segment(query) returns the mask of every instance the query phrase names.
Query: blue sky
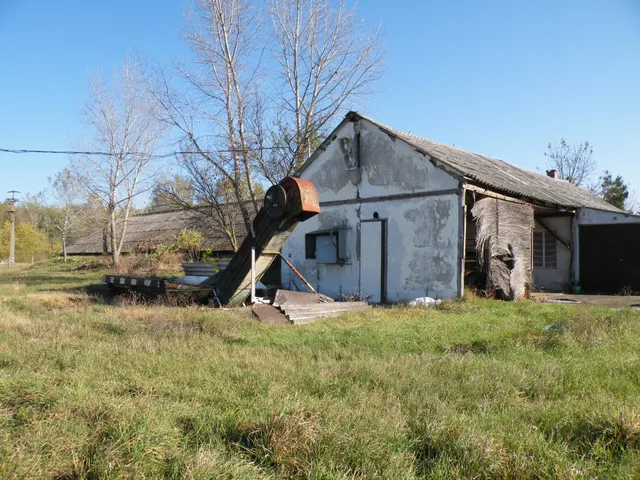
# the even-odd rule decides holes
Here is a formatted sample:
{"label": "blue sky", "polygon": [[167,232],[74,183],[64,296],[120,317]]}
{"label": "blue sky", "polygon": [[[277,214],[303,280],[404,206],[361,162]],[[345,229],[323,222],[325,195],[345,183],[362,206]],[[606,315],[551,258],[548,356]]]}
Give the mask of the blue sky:
{"label": "blue sky", "polygon": [[[640,192],[640,161],[637,144],[640,137],[640,2],[636,0],[478,1],[453,1],[359,0],[359,13],[372,25],[382,25],[388,54],[386,75],[362,111],[381,122],[441,142],[497,157],[532,170],[544,167],[546,145],[565,136],[570,143],[590,140],[599,169],[621,174]],[[146,0],[97,2],[80,1],[0,0],[0,148],[65,149],[79,145],[83,129],[79,112],[87,91],[87,75],[101,71],[108,73],[121,63],[126,54],[135,51],[163,62],[189,55],[180,40],[185,2],[162,2]],[[47,179],[66,165],[66,156],[11,155],[0,153],[0,196],[13,189],[34,193],[46,187]]]}

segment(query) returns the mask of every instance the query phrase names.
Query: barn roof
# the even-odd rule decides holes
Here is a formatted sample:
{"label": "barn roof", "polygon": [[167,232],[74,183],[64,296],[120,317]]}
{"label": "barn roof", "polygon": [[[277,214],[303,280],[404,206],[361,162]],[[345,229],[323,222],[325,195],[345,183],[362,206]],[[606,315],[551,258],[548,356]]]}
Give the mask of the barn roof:
{"label": "barn roof", "polygon": [[[392,137],[402,140],[424,154],[446,169],[451,170],[463,177],[468,182],[505,195],[519,197],[536,203],[563,208],[589,208],[617,212],[622,211],[568,182],[551,178],[546,175],[524,169],[502,160],[464,150],[457,147],[446,145],[394,129],[355,112],[349,112],[344,121],[363,119],[375,125]],[[303,165],[302,170],[315,158],[314,154],[307,164]],[[333,138],[333,134],[328,137]]]}
{"label": "barn roof", "polygon": [[[137,215],[130,217],[122,253],[131,253],[139,246],[156,246],[170,243],[184,230],[196,230],[202,233],[205,238],[205,248],[220,252],[232,252],[233,248],[228,238],[218,224],[214,221],[210,215],[205,214],[204,209],[199,210],[190,209],[186,210],[175,210]],[[103,252],[103,239],[102,230],[97,230],[81,238],[68,248],[68,254],[99,254]],[[240,215],[238,213],[235,226],[238,243],[242,241],[246,235],[246,229]]]}

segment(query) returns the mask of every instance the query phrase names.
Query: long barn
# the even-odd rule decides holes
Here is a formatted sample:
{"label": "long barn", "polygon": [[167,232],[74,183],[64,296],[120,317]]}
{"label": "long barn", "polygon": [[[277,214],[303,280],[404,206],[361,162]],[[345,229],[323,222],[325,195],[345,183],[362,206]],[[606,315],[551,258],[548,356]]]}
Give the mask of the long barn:
{"label": "long barn", "polygon": [[[130,217],[122,250],[125,254],[138,252],[151,251],[159,245],[172,243],[183,230],[193,230],[202,233],[205,241],[204,248],[209,249],[221,255],[233,254],[234,249],[229,237],[210,214],[192,209],[182,209],[136,215]],[[110,247],[104,239],[102,230],[98,229],[79,239],[68,247],[68,255],[99,255],[105,253]],[[233,226],[235,230],[238,244],[242,242],[246,234],[246,228],[238,214]]]}

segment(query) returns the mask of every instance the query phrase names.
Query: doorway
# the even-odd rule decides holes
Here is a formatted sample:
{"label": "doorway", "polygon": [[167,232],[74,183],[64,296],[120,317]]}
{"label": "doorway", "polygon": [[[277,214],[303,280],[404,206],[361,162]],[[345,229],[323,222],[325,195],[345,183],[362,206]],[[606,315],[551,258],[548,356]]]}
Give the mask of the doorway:
{"label": "doorway", "polygon": [[387,278],[387,220],[377,218],[374,214],[374,218],[369,220],[361,220],[360,239],[360,293],[363,298],[372,303],[382,303],[386,302]]}

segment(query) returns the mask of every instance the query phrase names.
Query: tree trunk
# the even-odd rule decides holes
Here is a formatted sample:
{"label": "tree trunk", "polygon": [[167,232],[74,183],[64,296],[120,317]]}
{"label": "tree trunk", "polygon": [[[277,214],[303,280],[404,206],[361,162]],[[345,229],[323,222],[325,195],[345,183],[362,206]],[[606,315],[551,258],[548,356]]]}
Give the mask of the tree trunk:
{"label": "tree trunk", "polygon": [[103,254],[106,255],[108,254],[108,240],[109,236],[108,232],[109,226],[108,221],[106,221],[103,226]]}
{"label": "tree trunk", "polygon": [[110,210],[110,235],[111,255],[112,265],[117,266],[119,262],[119,258],[117,244],[117,230],[115,210]]}

